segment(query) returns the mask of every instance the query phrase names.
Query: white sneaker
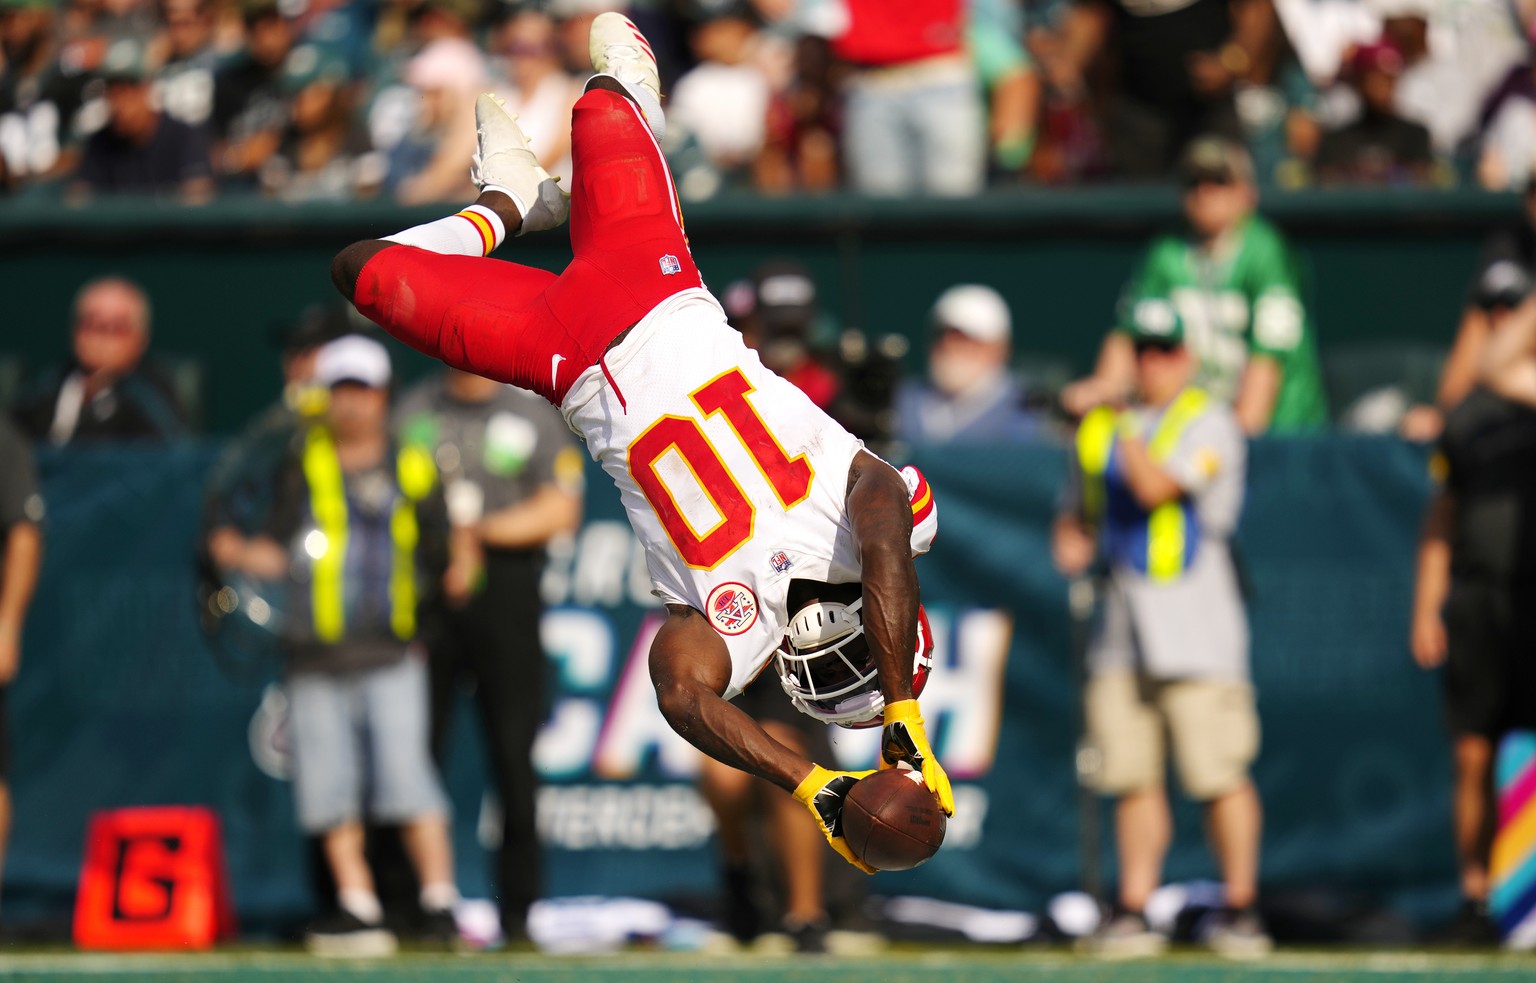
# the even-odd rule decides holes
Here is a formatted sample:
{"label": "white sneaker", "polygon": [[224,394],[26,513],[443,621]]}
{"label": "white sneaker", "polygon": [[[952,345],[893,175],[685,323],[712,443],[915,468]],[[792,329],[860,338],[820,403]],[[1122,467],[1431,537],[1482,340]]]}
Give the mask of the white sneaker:
{"label": "white sneaker", "polygon": [[587,88],[615,88],[604,80],[606,75],[621,84],[623,93],[636,102],[656,138],[661,140],[665,132],[665,119],[661,107],[661,96],[658,66],[650,45],[630,19],[617,12],[606,12],[597,16],[591,24],[589,36],[589,54],[597,75],[588,81]]}
{"label": "white sneaker", "polygon": [[522,221],[516,235],[555,228],[566,221],[569,211],[569,196],[539,163],[529,146],[527,138],[516,121],[517,117],[506,110],[504,100],[491,93],[483,93],[477,98],[475,106],[478,148],[472,159],[471,178],[478,190],[491,185],[508,192],[522,214]]}

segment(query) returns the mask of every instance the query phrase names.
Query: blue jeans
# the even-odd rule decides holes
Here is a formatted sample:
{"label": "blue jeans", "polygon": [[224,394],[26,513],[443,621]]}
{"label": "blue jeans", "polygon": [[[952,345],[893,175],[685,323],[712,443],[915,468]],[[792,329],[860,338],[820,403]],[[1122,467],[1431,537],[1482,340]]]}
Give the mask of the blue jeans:
{"label": "blue jeans", "polygon": [[895,196],[915,194],[962,196],[975,194],[983,188],[985,175],[986,121],[978,83],[968,65],[964,61],[919,67],[864,70],[848,82],[843,147],[851,189],[864,194]]}

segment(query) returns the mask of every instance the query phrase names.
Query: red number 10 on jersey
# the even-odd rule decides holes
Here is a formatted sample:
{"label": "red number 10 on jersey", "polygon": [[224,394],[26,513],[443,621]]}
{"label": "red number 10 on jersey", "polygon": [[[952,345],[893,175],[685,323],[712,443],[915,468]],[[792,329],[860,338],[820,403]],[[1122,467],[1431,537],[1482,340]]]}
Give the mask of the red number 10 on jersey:
{"label": "red number 10 on jersey", "polygon": [[[651,505],[681,558],[691,567],[712,570],[752,537],[756,510],[695,417],[667,415],[656,421],[628,446],[629,472]],[[808,498],[814,473],[805,453],[790,459],[747,397],[756,390],[738,368],[732,368],[689,394],[692,401],[706,419],[719,413],[730,427],[773,490],[778,501],[786,511]],[[703,533],[693,528],[657,469],[659,461],[670,451],[675,451],[721,518]]]}

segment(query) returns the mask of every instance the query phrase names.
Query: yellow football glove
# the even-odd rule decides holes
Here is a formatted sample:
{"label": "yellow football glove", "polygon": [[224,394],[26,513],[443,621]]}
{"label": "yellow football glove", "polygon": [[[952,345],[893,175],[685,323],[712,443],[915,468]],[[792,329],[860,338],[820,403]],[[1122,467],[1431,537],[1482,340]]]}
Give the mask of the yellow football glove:
{"label": "yellow football glove", "polygon": [[910,699],[886,705],[884,712],[884,725],[880,769],[885,770],[904,762],[921,773],[926,787],[936,795],[945,815],[954,815],[954,800],[950,781],[929,745],[918,701]]}
{"label": "yellow football glove", "polygon": [[794,798],[809,809],[831,847],[851,864],[867,874],[875,874],[877,870],[858,859],[849,847],[842,833],[842,811],[847,794],[858,780],[874,771],[854,772],[833,771],[814,764],[812,771],[793,792]]}

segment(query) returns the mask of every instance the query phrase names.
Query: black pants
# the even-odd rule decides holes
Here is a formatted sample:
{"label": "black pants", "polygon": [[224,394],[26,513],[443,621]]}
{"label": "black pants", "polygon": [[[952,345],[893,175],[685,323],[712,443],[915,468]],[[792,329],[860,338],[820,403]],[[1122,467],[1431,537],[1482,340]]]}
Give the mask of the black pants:
{"label": "black pants", "polygon": [[462,610],[437,612],[429,619],[427,637],[430,653],[432,747],[441,764],[452,713],[461,688],[472,683],[503,815],[502,842],[496,860],[496,877],[503,928],[509,938],[524,936],[528,908],[541,894],[541,858],[535,818],[535,804],[538,781],[531,759],[533,741],[546,716],[545,659],[538,634],[542,607],[537,589],[545,558],[542,550],[487,553],[485,587]]}

